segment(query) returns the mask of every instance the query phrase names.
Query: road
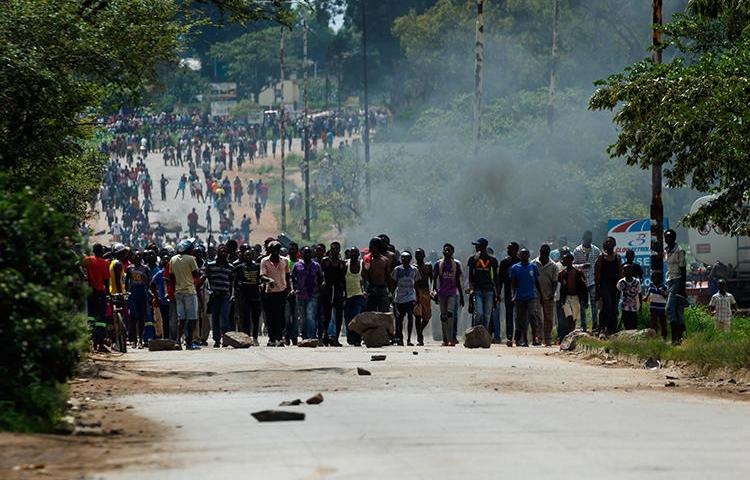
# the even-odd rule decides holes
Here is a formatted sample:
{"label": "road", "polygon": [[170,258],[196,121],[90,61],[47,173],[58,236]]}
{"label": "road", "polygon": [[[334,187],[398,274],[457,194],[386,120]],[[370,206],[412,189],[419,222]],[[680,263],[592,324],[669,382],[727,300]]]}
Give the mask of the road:
{"label": "road", "polygon": [[[130,406],[164,434],[155,447],[147,449],[125,469],[100,472],[91,477],[107,479],[262,478],[286,479],[349,478],[600,478],[634,479],[747,478],[750,473],[750,402],[705,396],[665,387],[665,372],[626,368],[608,368],[574,361],[551,348],[513,349],[498,345],[488,350],[453,349],[430,345],[423,347],[311,349],[293,348],[209,349],[193,352],[129,352],[120,381],[133,385],[147,380],[146,393],[121,395],[114,400]],[[258,423],[249,413],[276,407],[280,401],[307,398],[320,391],[326,399],[322,404],[286,408],[308,414],[304,422]],[[385,362],[370,362],[371,353],[387,354]],[[357,376],[356,367],[370,369],[372,376]]]}

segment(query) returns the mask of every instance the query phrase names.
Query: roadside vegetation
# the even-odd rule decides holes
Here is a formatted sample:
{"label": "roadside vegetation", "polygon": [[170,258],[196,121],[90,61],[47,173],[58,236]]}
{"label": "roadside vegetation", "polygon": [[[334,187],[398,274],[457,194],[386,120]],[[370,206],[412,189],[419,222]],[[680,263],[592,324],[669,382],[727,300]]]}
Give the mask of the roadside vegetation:
{"label": "roadside vegetation", "polygon": [[[581,344],[603,349],[609,353],[617,353],[632,354],[644,359],[652,358],[663,361],[687,362],[703,369],[722,368],[750,368],[750,317],[734,316],[730,333],[718,330],[710,313],[702,306],[687,308],[685,312],[687,332],[681,345],[673,345],[658,338],[644,339],[640,340],[613,338],[605,340],[586,338],[580,340]],[[648,328],[642,321],[640,328]]]}

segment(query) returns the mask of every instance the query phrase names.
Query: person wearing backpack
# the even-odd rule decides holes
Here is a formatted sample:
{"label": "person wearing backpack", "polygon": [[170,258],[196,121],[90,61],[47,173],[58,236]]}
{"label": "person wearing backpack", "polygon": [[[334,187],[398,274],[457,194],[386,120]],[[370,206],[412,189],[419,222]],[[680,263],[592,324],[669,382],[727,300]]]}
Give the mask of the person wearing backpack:
{"label": "person wearing backpack", "polygon": [[455,346],[453,339],[453,326],[456,308],[455,307],[456,296],[459,296],[460,302],[460,307],[464,307],[464,298],[461,283],[462,272],[460,263],[452,258],[456,249],[449,243],[446,243],[443,248],[443,253],[444,257],[435,264],[433,268],[433,296],[440,307],[440,313],[442,328],[443,339],[442,346]]}

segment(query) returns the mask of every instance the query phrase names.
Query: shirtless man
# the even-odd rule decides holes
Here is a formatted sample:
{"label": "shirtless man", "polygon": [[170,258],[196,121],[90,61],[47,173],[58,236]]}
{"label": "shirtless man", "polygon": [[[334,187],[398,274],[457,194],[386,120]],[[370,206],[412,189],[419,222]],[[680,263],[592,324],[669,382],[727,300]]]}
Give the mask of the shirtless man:
{"label": "shirtless man", "polygon": [[367,297],[365,311],[386,312],[390,312],[390,300],[389,296],[391,288],[391,279],[390,274],[392,270],[390,258],[385,255],[383,242],[379,237],[375,237],[370,240],[369,247],[370,252],[362,270],[362,277],[367,286]]}

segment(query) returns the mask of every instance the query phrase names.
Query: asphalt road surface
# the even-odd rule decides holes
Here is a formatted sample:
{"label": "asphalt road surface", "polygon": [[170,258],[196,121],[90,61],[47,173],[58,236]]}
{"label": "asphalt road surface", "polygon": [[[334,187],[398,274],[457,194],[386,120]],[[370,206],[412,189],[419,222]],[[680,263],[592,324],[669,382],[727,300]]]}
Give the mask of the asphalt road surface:
{"label": "asphalt road surface", "polygon": [[[487,350],[431,347],[396,347],[374,350],[353,347],[317,349],[259,347],[243,350],[205,348],[201,351],[155,352],[136,351],[127,355],[127,369],[180,385],[166,393],[127,395],[115,399],[160,427],[164,434],[158,449],[143,452],[134,467],[96,474],[95,478],[121,479],[250,478],[288,479],[439,478],[522,478],[661,479],[750,478],[750,403],[687,392],[685,388],[665,388],[665,372],[628,368],[611,368],[574,361],[551,348],[511,349],[499,345]],[[282,408],[306,413],[305,422],[258,423],[250,413],[277,407],[280,401],[307,398],[319,392],[326,398],[322,404]],[[386,362],[370,362],[372,353],[387,354]],[[373,376],[357,376],[357,366],[370,370]]]}

